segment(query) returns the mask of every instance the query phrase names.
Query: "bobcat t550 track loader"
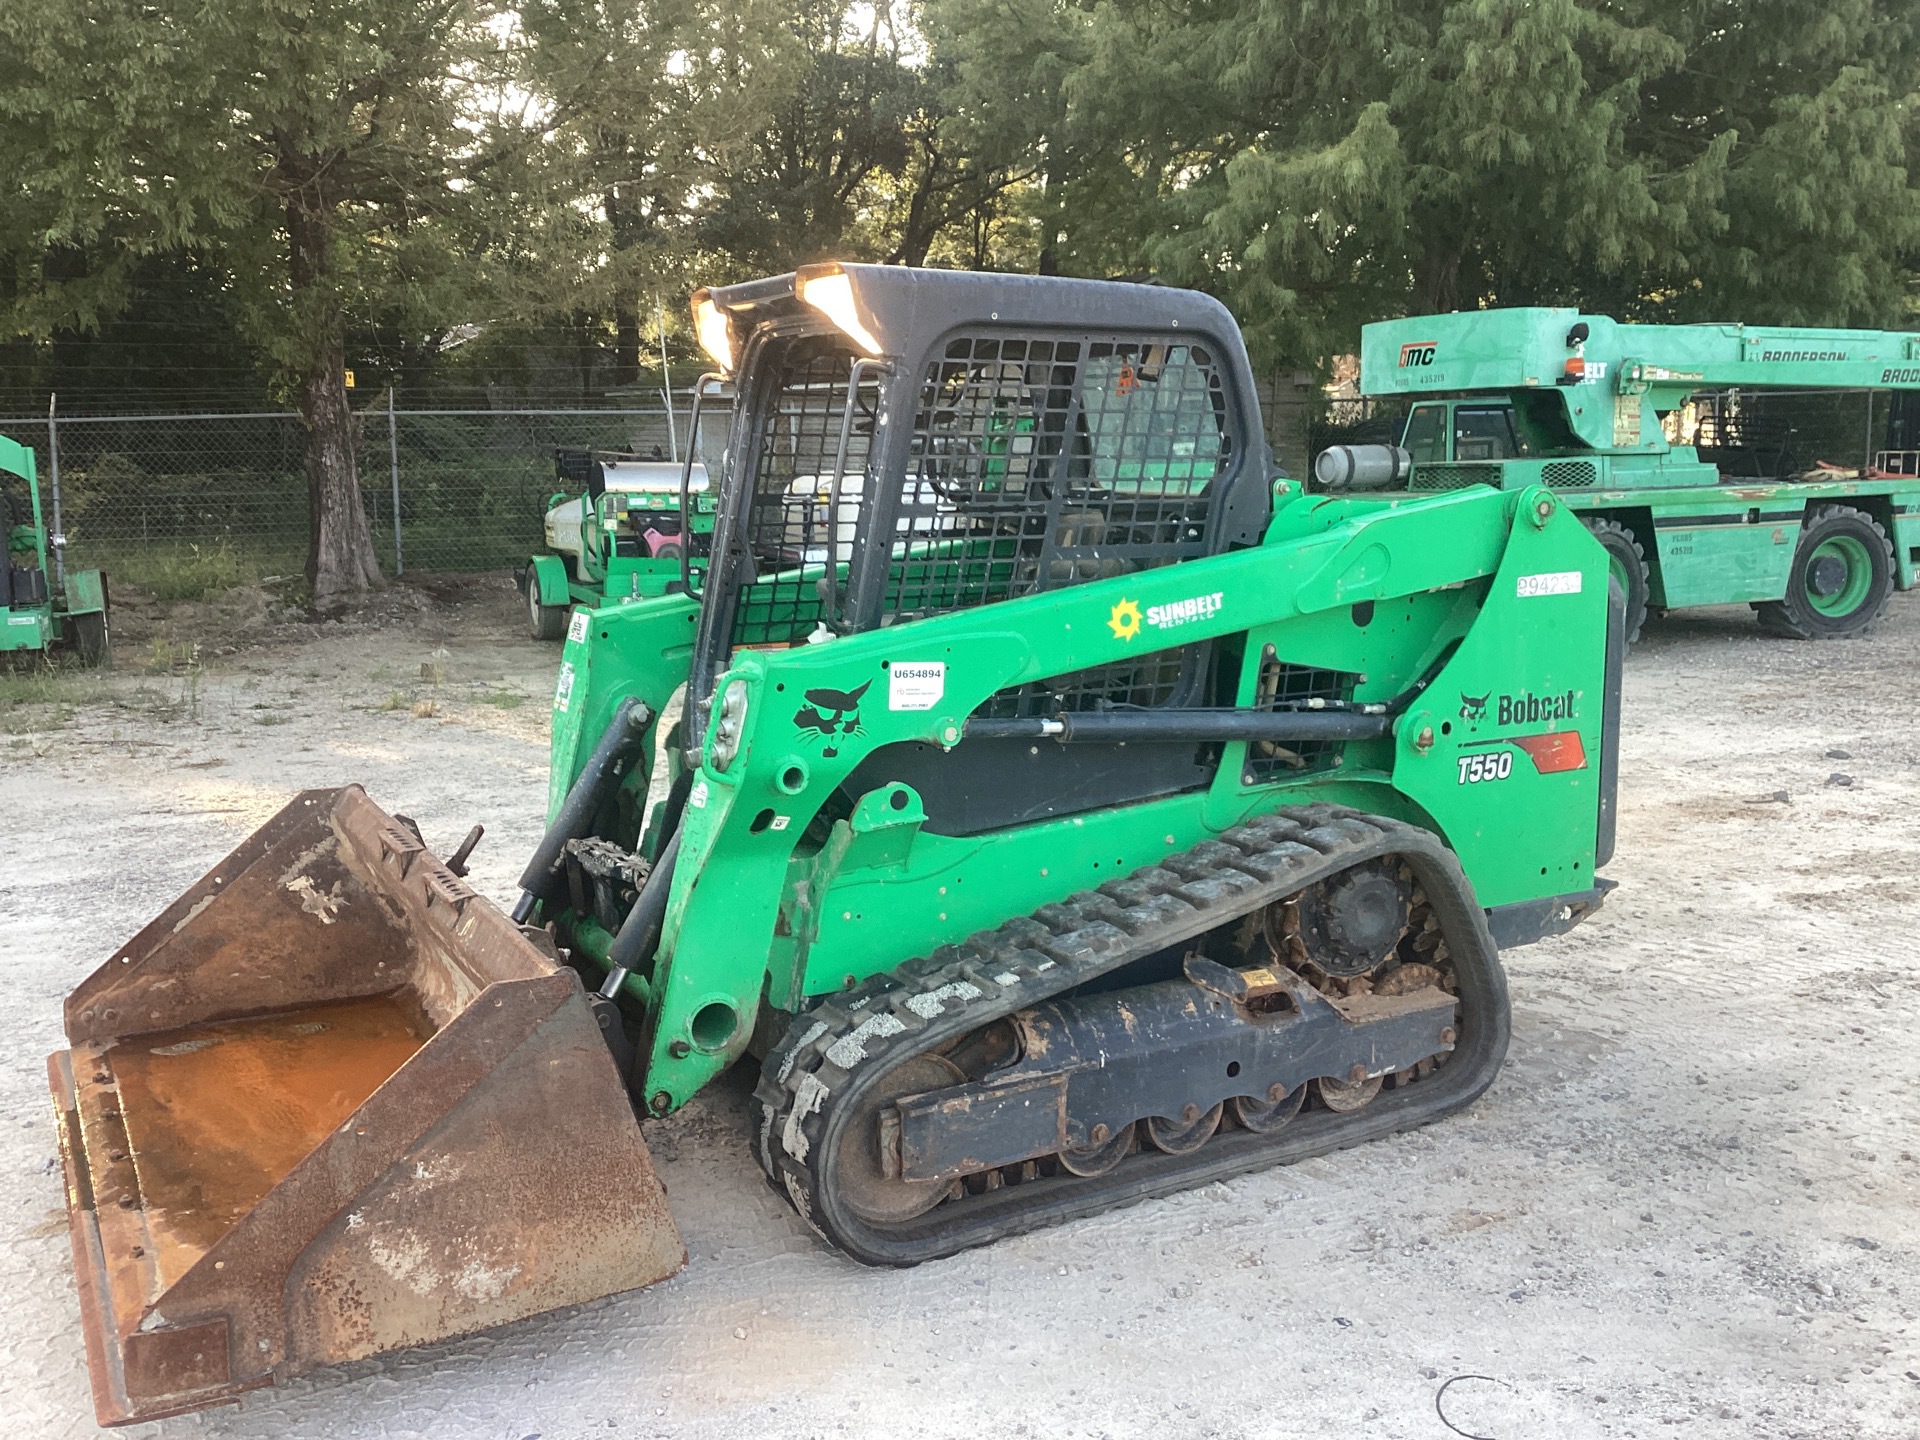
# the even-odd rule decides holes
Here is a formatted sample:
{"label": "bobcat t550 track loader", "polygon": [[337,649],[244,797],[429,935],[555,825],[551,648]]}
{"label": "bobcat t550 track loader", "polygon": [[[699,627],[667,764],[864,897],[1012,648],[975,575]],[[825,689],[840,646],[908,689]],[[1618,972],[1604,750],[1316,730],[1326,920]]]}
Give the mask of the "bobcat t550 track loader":
{"label": "bobcat t550 track loader", "polygon": [[573,615],[556,684],[548,831],[504,914],[356,788],[304,794],[104,964],[67,1003],[69,1050],[52,1057],[83,1310],[101,1419],[126,1422],[209,1404],[300,1370],[480,1328],[662,1278],[684,1259],[641,1135],[733,1063],[759,1064],[752,1143],[760,1166],[826,1241],[865,1263],[899,1265],[1434,1121],[1464,1108],[1492,1082],[1508,1043],[1501,948],[1564,930],[1599,904],[1611,841],[1622,607],[1601,546],[1546,487],[1383,497],[1312,497],[1274,471],[1237,328],[1214,300],[1178,289],[833,265],[696,295],[700,333],[734,383],[710,556],[673,594]]}

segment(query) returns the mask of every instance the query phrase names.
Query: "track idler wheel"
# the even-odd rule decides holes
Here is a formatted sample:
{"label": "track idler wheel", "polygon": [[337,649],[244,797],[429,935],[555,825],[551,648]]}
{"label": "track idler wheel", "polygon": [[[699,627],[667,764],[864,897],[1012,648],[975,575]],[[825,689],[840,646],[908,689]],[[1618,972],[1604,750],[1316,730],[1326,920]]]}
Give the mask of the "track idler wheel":
{"label": "track idler wheel", "polygon": [[1130,1122],[1107,1135],[1101,1134],[1108,1127],[1096,1125],[1093,1139],[1087,1146],[1060,1150],[1056,1156],[1061,1168],[1070,1174],[1086,1178],[1101,1176],[1113,1170],[1134,1148],[1136,1126]]}
{"label": "track idler wheel", "polygon": [[1328,1110],[1340,1113],[1351,1113],[1363,1109],[1379,1095],[1383,1086],[1384,1076],[1361,1077],[1342,1080],[1324,1076],[1315,1082],[1321,1100]]}
{"label": "track idler wheel", "polygon": [[1283,1090],[1277,1097],[1270,1091],[1265,1099],[1245,1096],[1235,1097],[1229,1102],[1234,1118],[1241,1128],[1257,1134],[1267,1134],[1279,1130],[1299,1114],[1307,1094],[1307,1085],[1300,1085],[1289,1091]]}
{"label": "track idler wheel", "polygon": [[1155,1148],[1167,1154],[1182,1155],[1198,1150],[1218,1129],[1223,1113],[1223,1104],[1217,1103],[1204,1112],[1190,1103],[1180,1118],[1150,1117],[1145,1122],[1148,1139]]}
{"label": "track idler wheel", "polygon": [[910,1058],[886,1074],[863,1098],[862,1109],[840,1139],[835,1165],[848,1208],[863,1220],[876,1224],[901,1224],[929,1212],[947,1196],[952,1183],[944,1180],[914,1180],[902,1178],[884,1156],[880,1116],[903,1098],[964,1084],[965,1074],[944,1056],[924,1053]]}

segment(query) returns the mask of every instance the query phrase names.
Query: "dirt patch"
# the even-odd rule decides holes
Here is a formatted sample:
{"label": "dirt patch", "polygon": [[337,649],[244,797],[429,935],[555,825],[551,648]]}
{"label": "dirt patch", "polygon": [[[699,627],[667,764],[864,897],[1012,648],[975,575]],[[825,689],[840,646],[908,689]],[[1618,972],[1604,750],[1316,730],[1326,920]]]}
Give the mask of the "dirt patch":
{"label": "dirt patch", "polygon": [[124,665],[159,643],[166,646],[197,645],[208,657],[233,655],[266,648],[281,648],[349,634],[372,634],[393,629],[442,626],[450,633],[462,633],[470,626],[513,625],[518,606],[508,615],[502,602],[514,592],[511,572],[501,571],[475,575],[414,572],[390,582],[359,609],[327,620],[316,617],[294,599],[301,587],[295,578],[234,588],[198,601],[162,601],[140,586],[114,586],[113,631]]}
{"label": "dirt patch", "polygon": [[[1516,1022],[1509,1067],[1481,1103],[1444,1125],[898,1272],[867,1271],[827,1251],[760,1177],[747,1152],[748,1074],[736,1072],[648,1134],[693,1258],[676,1281],[473,1339],[352,1367],[141,1433],[214,1437],[420,1433],[505,1436],[978,1435],[1440,1436],[1433,1398],[1457,1374],[1444,1406],[1462,1430],[1493,1436],[1908,1437],[1920,1430],[1920,1103],[1911,1052],[1920,1012],[1910,936],[1920,932],[1920,741],[1920,596],[1900,596],[1876,636],[1829,646],[1764,639],[1744,607],[1655,621],[1628,664],[1616,894],[1573,935],[1508,954]],[[164,640],[166,659],[56,700],[58,724],[0,738],[0,943],[9,967],[0,1015],[17,1053],[0,1072],[1,1349],[15,1429],[41,1437],[94,1435],[65,1236],[45,1223],[61,1193],[40,1056],[58,1046],[61,996],[296,789],[358,780],[444,851],[476,820],[487,825],[473,881],[506,901],[544,813],[547,707],[558,651],[528,641],[509,576],[410,585],[348,624],[315,624],[244,596],[168,613],[124,642],[125,667]]]}

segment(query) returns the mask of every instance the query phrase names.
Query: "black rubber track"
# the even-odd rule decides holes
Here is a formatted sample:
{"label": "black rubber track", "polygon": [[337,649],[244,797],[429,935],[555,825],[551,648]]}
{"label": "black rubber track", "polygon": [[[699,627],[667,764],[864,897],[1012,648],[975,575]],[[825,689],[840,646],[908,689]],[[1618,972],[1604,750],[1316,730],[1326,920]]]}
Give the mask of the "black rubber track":
{"label": "black rubber track", "polygon": [[[1454,855],[1430,831],[1332,805],[1289,808],[1255,819],[1180,855],[900,966],[799,1015],[766,1059],[756,1092],[754,1147],[762,1167],[822,1237],[864,1263],[908,1266],[1016,1234],[1240,1174],[1313,1156],[1435,1121],[1470,1104],[1490,1085],[1506,1055],[1510,1025],[1506,980],[1483,914]],[[1358,1113],[1307,1112],[1273,1134],[1225,1130],[1188,1156],[1140,1152],[1100,1178],[1053,1176],[947,1201],[919,1218],[897,1226],[875,1226],[856,1217],[836,1194],[829,1162],[866,1090],[907,1057],[1074,988],[1133,960],[1190,939],[1357,863],[1386,854],[1402,857],[1424,890],[1452,958],[1461,1012],[1459,1039],[1446,1064],[1412,1085],[1386,1092]]]}

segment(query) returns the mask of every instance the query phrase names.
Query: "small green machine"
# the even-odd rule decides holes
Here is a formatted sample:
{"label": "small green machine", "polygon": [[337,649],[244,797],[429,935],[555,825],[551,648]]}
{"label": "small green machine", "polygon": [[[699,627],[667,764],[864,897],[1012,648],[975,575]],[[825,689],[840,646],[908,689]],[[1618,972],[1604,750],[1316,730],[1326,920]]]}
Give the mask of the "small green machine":
{"label": "small green machine", "polygon": [[68,997],[68,1049],[51,1059],[96,1405],[114,1423],[192,1409],[302,1371],[480,1328],[665,1277],[685,1259],[640,1137],[735,1065],[756,1066],[747,1141],[765,1175],[827,1243],[865,1264],[897,1266],[1406,1130],[1461,1112],[1494,1081],[1510,1038],[1502,949],[1566,931],[1601,905],[1613,836],[1625,605],[1603,549],[1551,486],[1468,486],[1442,495],[1314,495],[1275,470],[1242,337],[1222,305],[1193,291],[1081,280],[830,264],[694,296],[701,343],[735,382],[708,557],[677,592],[575,609],[557,671],[547,824],[507,915],[462,880],[477,828],[446,863],[356,787],[302,794]]}
{"label": "small green machine", "polygon": [[50,533],[43,513],[34,451],[14,441],[0,436],[0,519],[6,526],[6,569],[0,573],[0,654],[49,651],[58,646],[68,647],[87,665],[105,664],[109,656],[107,579],[100,570],[71,570],[58,563],[66,537]]}
{"label": "small green machine", "polygon": [[[1410,402],[1395,446],[1339,446],[1315,458],[1315,474],[1324,489],[1402,488],[1417,494],[1486,484],[1507,491],[1545,484],[1580,516],[1606,548],[1626,598],[1630,641],[1651,610],[1749,602],[1768,632],[1801,639],[1858,635],[1882,614],[1893,591],[1912,587],[1920,542],[1920,334],[1712,324],[1640,325],[1544,306],[1446,314],[1373,323],[1363,328],[1360,383],[1363,394]],[[1846,459],[1788,467],[1787,423],[1768,424],[1769,407],[1816,394],[1842,403],[1844,434],[1831,440]]]}
{"label": "small green machine", "polygon": [[518,581],[527,606],[529,634],[536,640],[558,640],[564,635],[570,610],[576,603],[590,608],[656,597],[683,589],[694,570],[703,569],[714,524],[706,467],[690,453],[683,463],[625,452],[562,450],[556,453],[556,475],[573,488],[550,495],[544,522],[545,552],[530,558]]}

